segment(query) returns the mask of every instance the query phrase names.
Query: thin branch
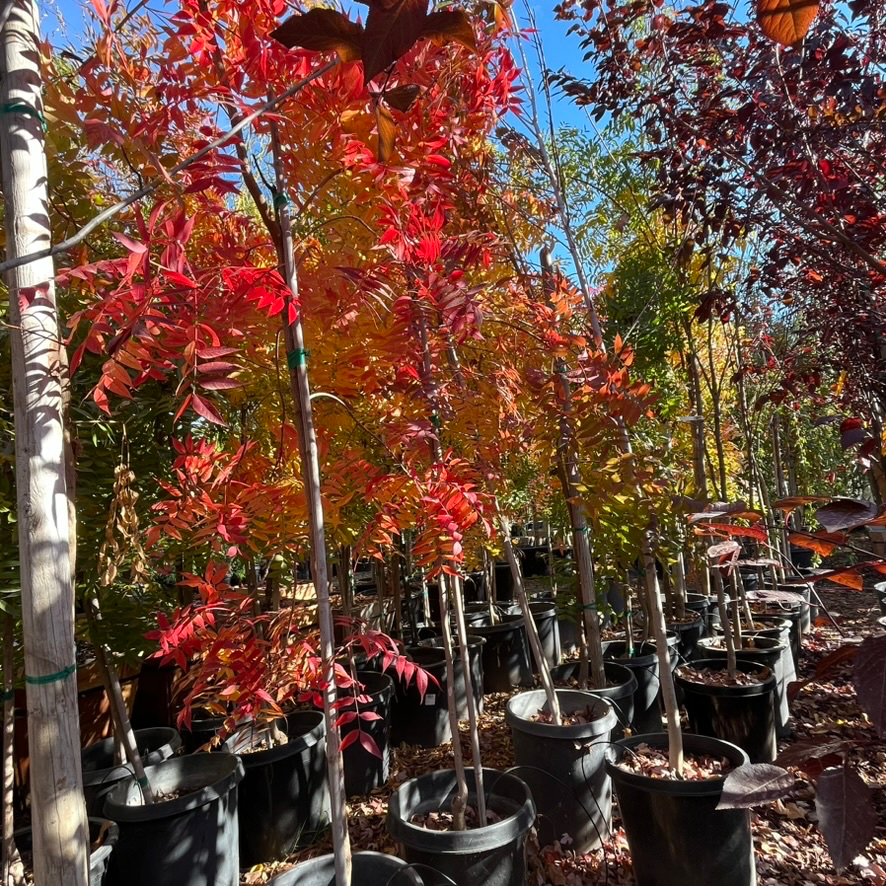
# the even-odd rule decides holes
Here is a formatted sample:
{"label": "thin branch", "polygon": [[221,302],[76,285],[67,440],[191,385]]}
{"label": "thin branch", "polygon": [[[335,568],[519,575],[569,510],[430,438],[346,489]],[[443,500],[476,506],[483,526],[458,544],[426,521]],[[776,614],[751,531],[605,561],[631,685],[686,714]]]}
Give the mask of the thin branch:
{"label": "thin branch", "polygon": [[153,193],[172,178],[226,143],[248,125],[269,111],[273,109],[285,99],[294,95],[337,65],[338,61],[331,61],[287,89],[279,95],[270,100],[234,125],[231,129],[142,188],[100,213],[73,235],[65,240],[50,247],[0,263],[0,274],[35,261],[67,252],[80,243],[95,230],[125,209]]}

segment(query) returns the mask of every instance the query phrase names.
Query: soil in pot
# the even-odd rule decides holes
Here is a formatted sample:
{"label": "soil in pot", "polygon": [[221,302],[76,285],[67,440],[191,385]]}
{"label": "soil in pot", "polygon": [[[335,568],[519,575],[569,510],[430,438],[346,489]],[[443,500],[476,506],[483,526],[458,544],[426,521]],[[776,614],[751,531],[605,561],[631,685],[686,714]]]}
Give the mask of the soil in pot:
{"label": "soil in pot", "polygon": [[643,745],[666,750],[668,738],[663,734],[627,737],[606,751],[606,767],[612,779],[631,854],[637,886],[676,886],[694,882],[702,886],[753,886],[756,882],[749,810],[717,810],[725,775],[715,773],[716,761],[726,759],[730,769],[748,763],[747,755],[738,747],[710,737],[684,734],[684,748],[688,757],[700,760],[702,773],[712,776],[701,780],[671,780],[659,764],[659,776],[652,776],[627,769],[620,765],[629,757],[633,757]]}
{"label": "soil in pot", "polygon": [[394,688],[393,680],[386,674],[369,671],[356,671],[356,678],[362,686],[339,690],[339,696],[367,696],[368,700],[341,709],[341,713],[350,712],[375,715],[378,719],[358,718],[339,727],[342,739],[348,734],[358,729],[371,738],[379,752],[380,756],[373,753],[364,746],[359,738],[343,750],[343,761],[346,793],[348,797],[363,796],[386,782],[389,774],[390,756],[391,711]]}
{"label": "soil in pot", "polygon": [[524,620],[522,615],[504,615],[500,624],[476,626],[472,628],[472,632],[485,638],[486,642],[483,649],[484,692],[510,692],[514,687],[521,686],[529,687],[533,685],[532,667]]}
{"label": "soil in pot", "polygon": [[[455,773],[451,770],[434,772],[405,781],[390,798],[386,823],[388,831],[400,846],[400,857],[407,862],[419,864],[422,881],[429,886],[442,886],[451,882],[484,886],[523,886],[527,883],[526,838],[535,818],[535,806],[528,786],[517,775],[484,768],[483,773],[487,807],[499,819],[488,826],[460,831],[427,829],[412,821],[432,813],[449,811],[456,788]],[[473,769],[466,772],[469,794],[468,803],[476,809],[476,790]],[[433,870],[443,875],[435,878]]]}
{"label": "soil in pot", "polygon": [[637,678],[633,669],[625,667],[623,663],[608,660],[603,663],[608,686],[601,689],[590,688],[582,690],[578,683],[580,671],[580,661],[568,662],[551,669],[551,676],[555,683],[563,686],[568,689],[576,689],[589,692],[612,703],[614,707],[617,721],[612,728],[611,739],[616,740],[623,737],[625,729],[632,725],[634,717],[634,707],[638,684]]}
{"label": "soil in pot", "polygon": [[718,738],[732,743],[743,749],[754,763],[771,763],[776,756],[775,698],[776,678],[771,671],[754,662],[741,660],[737,661],[738,683],[733,683],[728,678],[725,659],[702,659],[678,671],[675,678],[682,690],[691,732]]}
{"label": "soil in pot", "polygon": [[421,695],[414,677],[408,683],[395,675],[391,668],[388,672],[395,684],[395,695],[392,707],[391,742],[396,746],[404,743],[429,748],[438,746],[449,739],[451,735],[447,703],[447,678],[445,657],[442,648],[417,646],[405,648],[408,657],[423,668],[437,682],[429,681],[425,694]]}
{"label": "soil in pot", "polygon": [[[482,713],[484,706],[483,681],[483,647],[486,641],[484,637],[469,633],[467,638],[471,673],[471,681],[476,709],[478,713]],[[453,644],[455,688],[458,716],[460,720],[468,720],[466,688],[465,684],[463,667],[456,637],[452,637]],[[437,649],[442,651],[442,639],[439,635],[421,642],[419,645]]]}
{"label": "soil in pot", "polygon": [[599,847],[611,830],[611,783],[604,766],[604,751],[617,720],[614,708],[609,702],[590,692],[557,689],[564,724],[558,726],[551,722],[544,691],[536,690],[516,695],[508,702],[505,718],[511,730],[516,766],[513,771],[530,787],[539,817],[537,827],[540,845],[546,845],[568,834],[572,840],[570,847],[581,854]]}
{"label": "soil in pot", "polygon": [[146,775],[156,792],[167,793],[199,788],[175,800],[147,805],[142,804],[141,790],[135,779],[130,778],[116,786],[105,800],[105,816],[118,825],[119,837],[109,862],[104,886],[155,886],[168,883],[177,886],[239,886],[239,843],[237,805],[238,795],[237,786],[245,774],[238,756],[221,753],[203,753],[170,759],[146,769]]}
{"label": "soil in pot", "polygon": [[[90,845],[89,854],[88,881],[89,886],[103,886],[104,881],[111,854],[118,839],[119,831],[115,823],[106,819],[91,816],[88,820]],[[23,863],[26,886],[34,883],[33,874],[32,832],[30,828],[22,828],[14,832],[15,842]]]}
{"label": "soil in pot", "polygon": [[[742,648],[736,652],[740,658],[769,668],[776,676],[776,734],[778,738],[786,738],[791,734],[788,686],[797,679],[792,656],[788,642],[765,637],[746,639]],[[699,641],[699,652],[702,657],[726,659],[726,649],[722,644],[722,638],[710,638]]]}
{"label": "soil in pot", "polygon": [[659,664],[654,644],[646,643],[635,647],[635,655],[629,658],[625,655],[625,643],[621,641],[612,641],[603,644],[604,650],[604,658],[612,661],[631,670],[638,683],[633,695],[632,725],[635,733],[656,732],[661,729],[661,713],[658,701],[660,687],[659,676]]}
{"label": "soil in pot", "polygon": [[[559,664],[561,655],[559,626],[556,614],[556,605],[552,602],[539,601],[530,603],[529,606],[533,620],[537,628],[545,659],[549,668],[554,667]],[[533,657],[533,670],[537,673],[537,667]]]}
{"label": "soil in pot", "polygon": [[[81,752],[81,760],[87,816],[101,817],[105,798],[116,785],[133,774],[130,764],[115,765],[115,741],[112,737],[84,748]],[[134,731],[135,739],[144,765],[154,765],[173,756],[182,745],[181,735],[174,729],[165,726]]]}
{"label": "soil in pot", "polygon": [[271,746],[267,727],[247,726],[225,742],[225,750],[240,757],[246,774],[239,788],[239,818],[240,862],[245,867],[284,857],[296,848],[316,842],[327,827],[329,818],[329,790],[325,762],[325,722],[321,711],[294,711],[275,724],[289,739],[284,743]]}
{"label": "soil in pot", "polygon": [[[352,857],[352,883],[356,886],[422,886],[422,880],[419,874],[404,861],[386,853],[365,851],[354,853]],[[268,880],[268,886],[336,886],[334,855],[329,854],[301,862],[291,869]]]}

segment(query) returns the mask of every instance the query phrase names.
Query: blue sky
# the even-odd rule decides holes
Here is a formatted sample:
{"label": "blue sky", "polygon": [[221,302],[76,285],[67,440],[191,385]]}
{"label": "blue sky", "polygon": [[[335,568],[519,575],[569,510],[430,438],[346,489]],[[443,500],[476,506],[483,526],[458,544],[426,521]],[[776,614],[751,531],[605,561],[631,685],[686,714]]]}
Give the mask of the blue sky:
{"label": "blue sky", "polygon": [[[564,67],[574,73],[580,73],[585,66],[582,60],[582,53],[575,35],[566,37],[567,24],[555,20],[553,10],[556,0],[550,0],[546,4],[531,3],[544,44],[547,63],[553,69]],[[55,45],[76,44],[83,29],[83,24],[90,14],[86,7],[86,3],[79,0],[41,0],[42,32]],[[557,99],[555,110],[558,123],[571,123],[580,127],[584,118],[570,102]],[[526,27],[527,21],[523,0],[516,0],[512,8],[522,26]],[[164,0],[151,0],[150,7],[159,9],[166,5]],[[127,9],[136,4],[137,0],[121,0]],[[530,65],[535,64],[531,47],[527,46]]]}

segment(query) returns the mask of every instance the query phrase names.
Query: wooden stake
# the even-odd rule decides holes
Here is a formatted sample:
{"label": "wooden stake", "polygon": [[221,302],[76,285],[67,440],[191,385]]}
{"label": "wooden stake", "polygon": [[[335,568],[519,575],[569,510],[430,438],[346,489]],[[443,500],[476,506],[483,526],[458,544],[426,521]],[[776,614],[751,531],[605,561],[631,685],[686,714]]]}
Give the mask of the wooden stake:
{"label": "wooden stake", "polygon": [[[19,538],[33,820],[34,879],[41,886],[85,886],[87,880],[88,833],[82,785],[73,616],[74,596],[70,570],[70,545],[64,457],[63,401],[61,349],[52,260],[48,256],[7,272],[14,397],[18,534]],[[16,259],[50,246],[50,234],[40,64],[41,54],[36,3],[31,0],[15,0],[3,30],[0,54],[0,158],[5,209],[7,259]]]}

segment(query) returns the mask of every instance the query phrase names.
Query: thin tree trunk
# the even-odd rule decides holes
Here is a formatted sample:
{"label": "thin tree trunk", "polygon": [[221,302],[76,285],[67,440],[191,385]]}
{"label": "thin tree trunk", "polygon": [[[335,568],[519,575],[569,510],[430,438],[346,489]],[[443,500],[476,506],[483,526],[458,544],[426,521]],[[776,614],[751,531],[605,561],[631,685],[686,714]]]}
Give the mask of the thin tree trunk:
{"label": "thin tree trunk", "polygon": [[153,791],[147,778],[126,708],[118,675],[113,665],[109,660],[106,649],[99,636],[97,623],[101,618],[98,600],[93,598],[88,605],[87,612],[91,637],[95,651],[100,674],[109,702],[115,738],[122,746],[127,760],[133,768],[133,773],[141,789],[143,801],[147,805],[154,803]]}
{"label": "thin tree trunk", "polygon": [[727,672],[730,679],[736,679],[736,649],[730,627],[730,621],[725,600],[725,595],[722,578],[719,568],[714,565],[711,570],[715,587],[719,614],[727,655]]}
{"label": "thin tree trunk", "polygon": [[[88,831],[82,789],[74,636],[74,593],[71,571],[68,501],[65,475],[62,368],[58,355],[61,346],[51,257],[21,265],[7,273],[14,396],[17,502],[31,774],[32,822],[35,882],[43,886],[84,886],[87,882]],[[3,30],[0,57],[0,158],[5,205],[6,259],[15,259],[50,246],[47,174],[43,131],[38,14],[33,0],[15,0]]]}
{"label": "thin tree trunk", "polygon": [[3,793],[2,799],[3,819],[3,862],[0,886],[21,886],[24,882],[24,870],[20,854],[14,841],[14,798],[15,764],[14,738],[15,722],[14,661],[15,617],[8,613],[4,616],[3,653]]}
{"label": "thin tree trunk", "polygon": [[509,564],[520,607],[524,617],[525,627],[531,650],[537,664],[540,678],[554,724],[562,725],[561,713],[558,700],[536,625],[529,606],[529,601],[526,593],[521,569],[510,539],[507,523],[499,511],[499,520],[505,553]]}
{"label": "thin tree trunk", "polygon": [[[313,420],[304,333],[302,324],[297,274],[293,245],[290,215],[276,123],[270,126],[277,196],[277,211],[282,243],[284,273],[291,295],[282,314],[292,392],[298,416],[298,434],[302,472],[308,506],[308,518],[311,543],[313,574],[317,601],[321,656],[325,685],[323,695],[326,732],[326,758],[330,795],[331,836],[334,853],[335,880],[338,886],[350,886],[352,869],[340,734],[336,721],[335,645],[333,620],[327,572],[327,550],[322,503],[318,449]],[[290,322],[289,309],[296,309],[294,321]]]}

